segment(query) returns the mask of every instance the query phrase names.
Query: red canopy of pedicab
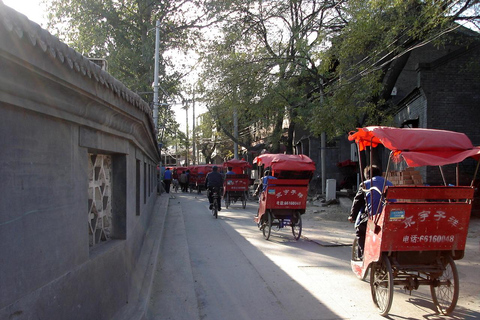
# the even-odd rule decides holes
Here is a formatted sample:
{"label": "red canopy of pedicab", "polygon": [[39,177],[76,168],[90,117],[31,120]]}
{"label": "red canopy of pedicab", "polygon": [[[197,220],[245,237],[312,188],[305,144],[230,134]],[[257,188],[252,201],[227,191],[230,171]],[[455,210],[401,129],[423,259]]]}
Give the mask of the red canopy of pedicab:
{"label": "red canopy of pedicab", "polygon": [[206,174],[212,171],[213,166],[216,166],[213,164],[205,164],[203,165],[196,165],[195,168],[196,172],[198,172],[200,174]]}
{"label": "red canopy of pedicab", "polygon": [[357,143],[361,152],[368,146],[375,147],[380,144],[394,152],[394,159],[399,160],[402,156],[409,167],[428,166],[438,166],[460,162],[469,157],[472,157],[478,160],[480,157],[480,147],[474,147],[470,140],[465,134],[451,131],[419,128],[398,128],[378,126],[369,126],[371,127],[359,128],[357,132],[351,132],[348,139]]}
{"label": "red canopy of pedicab", "polygon": [[232,159],[223,163],[223,167],[239,167],[243,169],[247,168],[251,168],[251,164],[244,160]]}
{"label": "red canopy of pedicab", "polygon": [[273,171],[274,170],[297,171],[315,171],[315,164],[308,156],[304,155],[277,154],[263,154],[256,157],[253,161],[254,165],[255,163],[259,166],[271,167]]}

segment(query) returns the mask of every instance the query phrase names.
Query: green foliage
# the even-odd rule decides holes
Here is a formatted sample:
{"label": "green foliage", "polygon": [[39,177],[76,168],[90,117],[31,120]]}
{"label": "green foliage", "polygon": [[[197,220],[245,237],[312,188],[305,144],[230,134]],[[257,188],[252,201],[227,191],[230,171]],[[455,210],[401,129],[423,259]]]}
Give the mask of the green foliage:
{"label": "green foliage", "polygon": [[[250,137],[245,137],[244,142],[249,140],[264,141],[273,152],[279,151],[279,143],[283,134],[282,126],[284,118],[288,118],[291,127],[303,119],[297,118],[298,110],[308,105],[311,98],[319,89],[318,84],[322,82],[322,76],[318,71],[319,61],[317,51],[325,45],[331,34],[336,32],[336,25],[341,22],[335,7],[342,8],[341,3],[328,3],[324,1],[292,1],[232,1],[225,19],[225,25],[220,35],[209,43],[202,56],[205,71],[201,81],[204,98],[217,115],[230,114],[235,107],[243,117],[239,121],[239,125],[244,128],[251,127]],[[232,124],[228,119],[220,118],[223,123],[220,127],[231,130]]]}
{"label": "green foliage", "polygon": [[[174,49],[179,50],[186,50],[192,48],[199,36],[199,30],[207,25],[205,19],[207,15],[203,9],[204,1],[194,0],[162,0],[158,1],[132,0],[54,0],[47,2],[49,15],[49,29],[61,39],[83,55],[93,58],[105,58],[108,63],[108,71],[133,91],[138,93],[145,101],[153,101],[154,62],[155,44],[155,28],[156,20],[160,21],[160,70],[159,81],[163,89],[159,94],[159,101],[165,101],[179,93],[182,74],[176,71],[167,72],[167,68],[171,71],[173,63],[167,59],[163,58],[166,51]],[[167,134],[161,133],[166,141],[170,133],[176,130],[170,117],[158,121],[168,127]],[[163,111],[159,114],[167,116]]]}
{"label": "green foliage", "polygon": [[233,155],[232,151],[233,149],[233,141],[228,137],[220,131],[217,128],[211,112],[207,112],[199,116],[202,120],[200,125],[196,127],[195,133],[196,137],[197,146],[200,151],[206,159],[206,163],[211,163],[213,157],[215,152],[219,152],[218,156],[219,155],[223,158],[231,158]]}
{"label": "green foliage", "polygon": [[440,45],[446,39],[445,35],[452,30],[452,22],[459,17],[464,5],[472,6],[473,2],[462,1],[454,3],[450,1],[429,1],[407,0],[398,1],[384,0],[350,0],[344,8],[344,14],[348,19],[338,36],[333,39],[332,45],[323,55],[321,71],[327,80],[322,91],[312,102],[310,110],[304,110],[306,118],[310,114],[309,128],[316,134],[325,131],[332,136],[345,133],[359,126],[389,124],[392,120],[388,107],[386,103],[396,78],[388,74],[393,62],[397,62],[414,49],[429,43]]}
{"label": "green foliage", "polygon": [[[233,138],[233,112],[237,111],[240,136],[236,142],[248,148],[255,142],[265,143],[273,152],[277,151],[281,140],[291,149],[292,131],[298,124],[316,134],[326,132],[331,136],[345,133],[359,126],[390,123],[391,119],[387,102],[395,78],[387,73],[414,49],[429,43],[442,47],[456,21],[478,22],[479,2],[467,0],[452,1],[394,0],[283,0],[274,1],[254,0],[162,0],[156,1],[134,0],[53,0],[49,3],[50,21],[49,27],[62,39],[86,56],[107,58],[111,73],[133,90],[139,92],[150,92],[153,77],[154,27],[156,20],[160,20],[162,57],[160,70],[162,87],[171,97],[180,93],[182,83],[188,74],[170,70],[174,65],[163,53],[173,49],[186,53],[193,49],[200,56],[201,68],[198,90],[203,102],[210,111],[205,117],[206,127],[199,128],[195,134],[197,139],[203,139],[202,151],[206,156],[211,155],[212,147],[223,143],[229,149]],[[165,123],[161,140],[170,141],[168,136],[177,131],[171,113],[161,113],[160,123]],[[289,120],[288,139],[282,126],[284,118]],[[148,102],[152,96],[145,93],[144,97]],[[213,141],[206,142],[206,136],[213,137]],[[161,102],[166,99],[162,92]]]}

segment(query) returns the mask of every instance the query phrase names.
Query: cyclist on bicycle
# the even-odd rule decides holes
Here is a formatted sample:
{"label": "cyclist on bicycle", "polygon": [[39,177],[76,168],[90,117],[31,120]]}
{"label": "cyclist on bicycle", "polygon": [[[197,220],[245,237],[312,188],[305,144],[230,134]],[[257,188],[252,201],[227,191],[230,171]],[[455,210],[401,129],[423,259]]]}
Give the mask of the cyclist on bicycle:
{"label": "cyclist on bicycle", "polygon": [[218,197],[218,211],[221,211],[221,197],[220,190],[223,186],[223,176],[218,171],[218,167],[213,165],[212,172],[208,173],[206,177],[205,184],[207,191],[208,189],[207,193],[210,205],[209,208],[211,210],[213,206],[213,193],[214,189],[217,189]]}

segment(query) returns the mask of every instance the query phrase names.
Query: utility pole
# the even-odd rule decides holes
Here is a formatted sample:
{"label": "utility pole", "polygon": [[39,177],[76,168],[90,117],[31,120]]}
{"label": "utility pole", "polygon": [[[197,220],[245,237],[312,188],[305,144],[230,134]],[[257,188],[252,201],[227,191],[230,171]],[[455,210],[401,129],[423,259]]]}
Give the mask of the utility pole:
{"label": "utility pole", "polygon": [[192,112],[192,121],[193,119],[192,126],[192,142],[193,146],[192,155],[192,164],[195,165],[196,165],[196,144],[195,125],[195,92],[193,92]]}
{"label": "utility pole", "polygon": [[156,22],[156,38],[155,43],[154,76],[154,100],[153,102],[154,106],[153,115],[155,127],[155,139],[157,139],[158,133],[158,122],[159,96],[158,98],[159,86],[158,80],[159,74],[159,52],[160,30],[160,22],[158,19]]}
{"label": "utility pole", "polygon": [[180,166],[179,165],[178,147],[177,134],[178,129],[175,129],[175,162],[176,166]]}
{"label": "utility pole", "polygon": [[[158,145],[158,133],[159,135],[158,126],[158,119],[159,99],[158,95],[159,87],[158,81],[159,73],[159,52],[160,30],[160,22],[161,21],[157,20],[155,29],[156,29],[155,47],[154,70],[154,88],[153,115],[155,135],[155,141]],[[157,192],[159,192],[162,178],[160,174],[157,174]],[[160,151],[159,157],[160,163],[158,164],[159,168],[163,167],[162,166],[161,161],[161,147],[159,147],[159,153]],[[160,170],[159,173],[162,171]]]}
{"label": "utility pole", "polygon": [[[322,131],[321,136],[321,148],[320,152],[321,172],[321,191],[323,195],[326,195],[326,133]],[[323,89],[320,96],[320,102],[323,106],[324,100],[324,94]],[[323,86],[323,81],[322,84]]]}
{"label": "utility pole", "polygon": [[186,144],[187,142],[186,149],[186,153],[185,166],[188,166],[189,164],[189,145],[188,124],[188,102],[186,101],[184,101],[185,105],[186,115]]}
{"label": "utility pole", "polygon": [[238,138],[238,116],[236,107],[234,107],[234,113],[233,111],[234,121],[234,139],[235,137],[234,146],[234,159],[238,160],[238,142],[237,144]]}

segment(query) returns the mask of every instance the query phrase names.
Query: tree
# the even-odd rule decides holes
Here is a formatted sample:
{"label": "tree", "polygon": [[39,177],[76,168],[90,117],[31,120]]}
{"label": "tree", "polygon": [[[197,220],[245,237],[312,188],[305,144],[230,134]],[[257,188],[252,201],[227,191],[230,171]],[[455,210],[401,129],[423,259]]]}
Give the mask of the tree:
{"label": "tree", "polygon": [[196,132],[193,133],[196,135],[196,140],[198,143],[198,147],[200,151],[205,158],[206,163],[212,163],[214,153],[218,151],[218,155],[225,159],[232,158],[233,141],[228,137],[224,135],[221,131],[217,130],[216,123],[213,118],[211,112],[207,112],[198,116],[201,118],[200,125],[196,127]]}
{"label": "tree", "polygon": [[[160,82],[165,91],[160,92],[159,101],[166,101],[168,97],[172,97],[179,93],[182,79],[185,75],[179,70],[175,71],[175,64],[165,53],[171,50],[188,50],[194,46],[196,41],[201,35],[200,30],[210,25],[208,15],[212,10],[207,11],[209,2],[197,0],[159,0],[155,1],[137,0],[53,0],[46,3],[49,16],[49,29],[61,39],[83,55],[96,58],[106,58],[108,62],[108,71],[133,91],[138,93],[145,101],[152,101],[153,97],[152,87],[154,67],[155,37],[155,21],[160,20]],[[165,122],[170,124],[170,119],[160,119],[159,123]]]}
{"label": "tree", "polygon": [[206,99],[220,117],[219,126],[231,132],[231,125],[221,114],[231,114],[232,107],[240,108],[245,116],[243,126],[252,126],[260,118],[264,126],[271,127],[270,136],[265,138],[273,151],[278,150],[275,141],[279,142],[283,133],[281,129],[282,117],[286,116],[290,121],[289,136],[285,144],[291,150],[291,134],[297,124],[306,125],[315,135],[326,131],[331,138],[346,132],[357,126],[372,124],[387,124],[390,120],[387,101],[394,83],[413,49],[424,44],[434,42],[440,46],[446,35],[457,26],[451,23],[462,21],[478,22],[478,1],[429,1],[413,0],[399,1],[383,0],[367,1],[363,0],[335,1],[284,1],[231,1],[226,22],[220,34],[210,42],[210,46],[203,56],[205,72],[203,78]]}
{"label": "tree", "polygon": [[[210,42],[210,46],[203,52],[204,72],[202,79],[204,96],[214,113],[218,115],[219,126],[227,133],[232,131],[231,121],[226,121],[222,114],[231,114],[235,107],[242,116],[241,122],[244,127],[258,127],[258,125],[269,128],[267,136],[261,136],[266,142],[272,152],[278,152],[283,134],[283,119],[288,118],[290,125],[286,144],[289,148],[287,152],[292,152],[293,130],[297,122],[303,123],[305,120],[298,110],[307,106],[313,90],[322,91],[317,85],[323,81],[323,76],[317,68],[322,59],[319,52],[345,23],[339,13],[345,1],[293,0],[282,1],[232,1],[221,34]],[[243,146],[249,139],[236,141]]]}
{"label": "tree", "polygon": [[327,131],[333,136],[347,132],[356,127],[374,124],[389,124],[391,120],[389,113],[390,107],[387,102],[399,75],[405,65],[412,50],[429,43],[441,46],[448,38],[449,33],[460,26],[455,22],[466,21],[477,22],[478,1],[421,1],[417,0],[399,1],[374,1],[350,0],[344,8],[347,23],[339,35],[334,40],[326,55],[322,65],[324,74],[330,74],[329,80],[322,85],[324,93],[315,97],[311,110],[306,110],[309,115],[309,127],[314,132]]}
{"label": "tree", "polygon": [[[133,90],[141,93],[150,92],[153,75],[153,30],[156,19],[161,21],[161,83],[172,97],[181,91],[180,84],[187,78],[187,72],[166,72],[173,64],[164,53],[174,48],[184,51],[194,49],[200,54],[203,71],[199,85],[202,95],[219,129],[232,139],[233,124],[232,113],[237,110],[241,135],[236,141],[248,149],[253,141],[263,141],[272,152],[279,151],[281,139],[291,153],[293,133],[297,125],[306,126],[315,134],[326,131],[331,137],[360,125],[387,123],[389,107],[386,103],[394,83],[411,50],[426,43],[436,42],[439,46],[447,34],[455,28],[454,22],[465,21],[476,24],[478,20],[479,0],[444,0],[434,1],[412,0],[399,1],[383,0],[286,0],[271,1],[259,0],[162,0],[158,1],[130,0],[51,0],[49,7],[51,28],[56,28],[56,34],[82,54],[93,57],[107,57],[111,73]],[[215,25],[219,28],[206,33],[200,31]],[[286,133],[283,127],[285,117],[290,122]],[[149,95],[143,94],[144,99],[151,100]]]}

